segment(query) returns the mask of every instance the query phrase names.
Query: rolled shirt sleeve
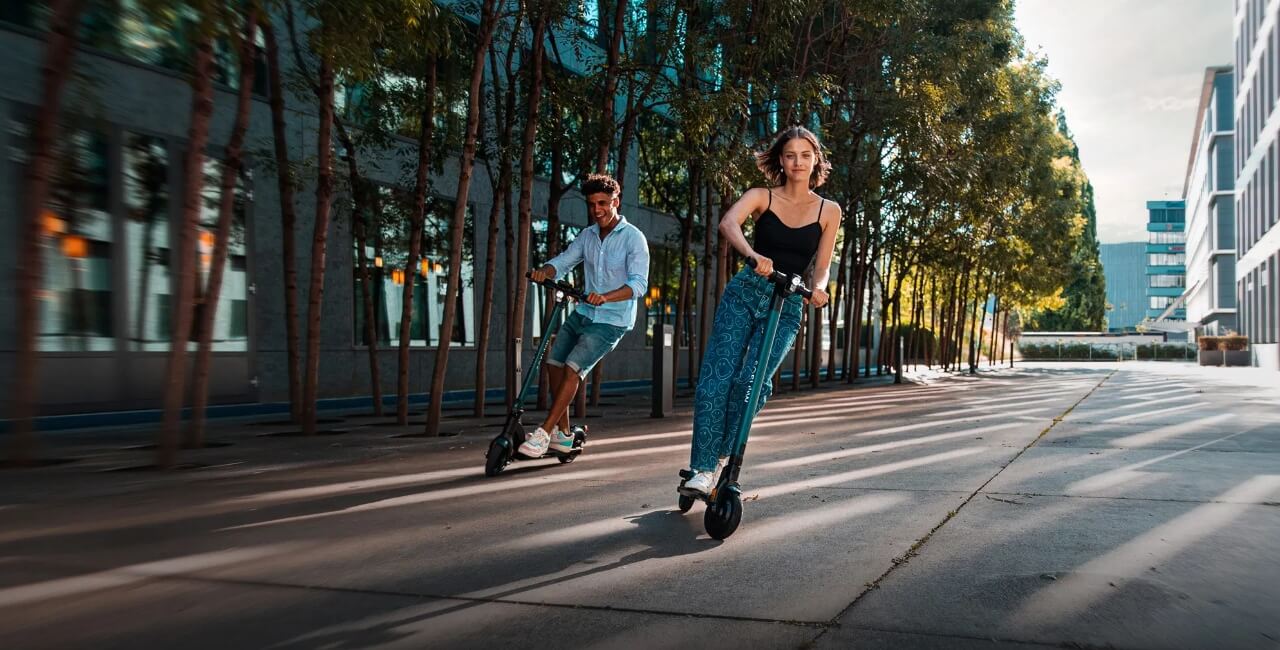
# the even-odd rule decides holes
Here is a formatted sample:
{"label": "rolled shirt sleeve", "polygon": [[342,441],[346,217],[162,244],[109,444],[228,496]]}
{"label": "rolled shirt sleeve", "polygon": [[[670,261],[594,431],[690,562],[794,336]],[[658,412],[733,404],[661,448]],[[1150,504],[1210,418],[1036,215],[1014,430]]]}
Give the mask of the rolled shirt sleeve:
{"label": "rolled shirt sleeve", "polygon": [[631,228],[630,246],[626,261],[626,270],[627,276],[626,285],[632,289],[633,294],[632,299],[642,298],[648,290],[648,278],[650,262],[649,252],[646,238],[637,228]]}

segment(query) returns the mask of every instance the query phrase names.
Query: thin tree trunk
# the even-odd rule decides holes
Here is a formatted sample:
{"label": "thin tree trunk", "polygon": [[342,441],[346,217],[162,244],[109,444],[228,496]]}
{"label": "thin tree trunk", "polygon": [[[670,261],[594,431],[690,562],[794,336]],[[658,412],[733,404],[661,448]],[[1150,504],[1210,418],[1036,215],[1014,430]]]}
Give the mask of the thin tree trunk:
{"label": "thin tree trunk", "polygon": [[[988,366],[994,366],[995,362],[996,342],[996,338],[998,331],[998,321],[1000,302],[999,293],[995,293],[993,301],[992,317],[991,338],[988,347]],[[985,312],[984,314],[984,324],[985,322]]]}
{"label": "thin tree trunk", "polygon": [[237,183],[243,164],[243,145],[250,116],[250,107],[255,70],[254,65],[257,13],[252,9],[247,12],[245,31],[241,45],[239,68],[239,85],[235,117],[222,168],[218,216],[213,254],[198,327],[199,343],[192,380],[192,411],[184,447],[189,448],[200,448],[204,446],[205,418],[208,399],[208,383],[215,319],[223,282],[224,268],[228,257]]}
{"label": "thin tree trunk", "polygon": [[[563,141],[560,137],[553,137],[550,146],[551,172],[548,184],[547,223],[547,261],[559,254],[559,235],[560,227],[559,208],[561,200],[567,188],[562,185],[564,156]],[[549,372],[545,363],[539,369],[539,385],[537,410],[548,410],[551,390]],[[543,336],[547,336],[550,325],[545,319],[553,311],[555,299],[553,292],[548,292],[542,307],[544,318]],[[562,132],[563,123],[558,109],[552,121],[552,128],[558,133]],[[585,400],[584,385],[580,384],[576,401]]]}
{"label": "thin tree trunk", "polygon": [[281,219],[282,257],[284,280],[286,347],[287,371],[291,419],[295,422],[301,422],[301,383],[299,375],[300,340],[298,328],[299,320],[297,293],[298,282],[296,259],[296,216],[294,202],[294,186],[288,152],[286,127],[284,117],[284,93],[279,58],[278,44],[273,27],[269,21],[264,20],[262,26],[265,38],[270,88],[270,102],[277,180]]}
{"label": "thin tree trunk", "polygon": [[[532,200],[534,177],[534,150],[539,118],[539,110],[542,92],[542,68],[545,50],[545,39],[549,17],[540,9],[534,23],[532,48],[529,71],[528,102],[522,139],[521,172],[521,185],[518,210],[519,216],[516,247],[516,275],[529,267],[530,251],[530,236],[532,220]],[[521,281],[512,289],[513,299],[511,337],[518,341],[524,338],[524,314],[527,296],[527,284]]]}
{"label": "thin tree trunk", "polygon": [[[434,57],[428,57],[424,74],[425,84],[419,133],[413,214],[410,229],[409,254],[405,264],[398,346],[397,394],[397,423],[401,426],[408,425],[409,394],[410,390],[410,354],[414,293],[422,249],[430,159],[430,151],[434,128],[434,111],[437,82],[438,63]],[[423,327],[430,327],[428,322]]]}
{"label": "thin tree trunk", "polygon": [[[488,348],[490,344],[494,293],[497,268],[497,251],[503,196],[509,190],[495,174],[490,161],[487,157],[486,163],[491,189],[492,202],[489,216],[485,258],[485,278],[483,287],[476,359],[476,388],[473,410],[474,417],[485,417]],[[510,121],[505,118],[502,105],[504,93],[498,73],[496,54],[491,50],[489,56],[493,94],[493,129],[497,133],[498,153],[501,157],[500,168],[505,173],[507,160],[506,145],[509,141]]]}
{"label": "thin tree trunk", "polygon": [[318,100],[320,105],[317,144],[317,169],[316,208],[311,257],[311,266],[309,279],[306,371],[305,375],[303,433],[308,436],[316,434],[316,424],[323,298],[326,252],[333,189],[332,146],[334,75],[332,64],[327,57],[321,57]]}
{"label": "thin tree trunk", "polygon": [[627,0],[617,0],[613,16],[614,21],[610,45],[607,55],[603,93],[599,99],[602,103],[600,116],[601,124],[595,169],[597,173],[605,174],[615,129],[615,99],[618,75],[617,68],[628,4]]}
{"label": "thin tree trunk", "polygon": [[938,312],[938,274],[929,274],[929,342],[924,353],[924,366],[933,368],[933,361],[938,355],[938,341],[941,337],[941,331],[937,324],[941,321],[941,316]]}
{"label": "thin tree trunk", "polygon": [[16,281],[18,297],[16,355],[10,409],[13,424],[12,463],[20,465],[32,463],[35,451],[34,421],[38,397],[37,336],[39,321],[37,294],[43,278],[43,215],[51,181],[63,87],[70,76],[75,49],[76,29],[86,0],[57,0],[52,7],[52,17],[41,74],[42,84],[39,112],[32,129],[29,160],[25,175],[25,205]]}
{"label": "thin tree trunk", "polygon": [[483,100],[482,91],[485,57],[492,34],[496,0],[485,0],[481,10],[481,21],[471,73],[468,103],[468,116],[451,227],[449,264],[445,307],[440,332],[429,396],[430,403],[425,431],[426,436],[439,436],[443,396],[448,360],[457,313],[457,300],[460,289],[463,240],[469,192],[473,174],[480,109]]}
{"label": "thin tree trunk", "polygon": [[[369,222],[373,220],[375,212],[359,207],[368,205],[367,201],[356,200],[353,206],[352,223],[358,246],[357,259],[364,319],[363,335],[367,349],[374,416],[383,416],[383,399],[379,364],[378,359],[379,353],[376,323],[377,315],[374,297],[375,286],[368,267],[368,256]],[[361,183],[360,189],[353,188],[353,194],[365,194],[370,189]]]}
{"label": "thin tree trunk", "polygon": [[171,340],[166,377],[163,422],[158,443],[157,465],[167,469],[174,464],[178,442],[186,369],[187,350],[192,324],[192,303],[195,287],[196,230],[199,219],[202,195],[204,158],[213,106],[212,93],[212,40],[204,36],[197,42],[193,70],[192,114],[184,163],[184,184],[183,215],[179,229],[177,270],[175,275],[177,288],[170,307],[171,323]]}
{"label": "thin tree trunk", "polygon": [[372,292],[373,286],[368,270],[365,250],[367,234],[365,216],[374,214],[370,207],[369,188],[359,169],[356,145],[340,119],[335,118],[334,123],[337,136],[345,152],[344,159],[347,165],[352,201],[352,227],[358,246],[357,259],[359,276],[362,289],[362,305],[365,315],[364,330],[374,412],[375,416],[382,416],[383,410],[374,307]]}

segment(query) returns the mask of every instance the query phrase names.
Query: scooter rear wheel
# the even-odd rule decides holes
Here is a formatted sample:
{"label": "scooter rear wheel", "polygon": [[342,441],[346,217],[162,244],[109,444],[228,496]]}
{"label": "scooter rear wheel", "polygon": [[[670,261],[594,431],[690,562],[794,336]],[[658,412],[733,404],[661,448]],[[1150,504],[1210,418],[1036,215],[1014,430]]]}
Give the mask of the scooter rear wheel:
{"label": "scooter rear wheel", "polygon": [[573,462],[576,458],[580,454],[585,443],[585,430],[581,427],[576,426],[572,428],[575,436],[574,445],[575,449],[569,453],[558,457],[559,463],[566,464]]}
{"label": "scooter rear wheel", "polygon": [[735,492],[730,492],[721,496],[706,509],[704,517],[704,527],[709,536],[718,540],[725,539],[734,533],[740,524],[742,513],[742,505],[739,497]]}
{"label": "scooter rear wheel", "polygon": [[492,441],[486,454],[485,475],[491,477],[499,475],[511,461],[512,452],[510,442],[504,437],[500,436]]}
{"label": "scooter rear wheel", "polygon": [[681,513],[687,513],[692,507],[695,501],[694,497],[681,494],[678,498],[678,508]]}

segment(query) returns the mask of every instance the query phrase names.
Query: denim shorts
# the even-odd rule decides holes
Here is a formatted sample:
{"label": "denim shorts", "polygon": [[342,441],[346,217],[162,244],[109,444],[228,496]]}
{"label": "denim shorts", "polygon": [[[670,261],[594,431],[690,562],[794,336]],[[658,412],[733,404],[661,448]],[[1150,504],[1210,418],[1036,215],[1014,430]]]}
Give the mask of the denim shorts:
{"label": "denim shorts", "polygon": [[615,348],[627,330],[622,327],[601,323],[596,323],[576,311],[569,315],[558,332],[547,358],[546,364],[554,366],[567,366],[575,371],[583,379],[603,357]]}

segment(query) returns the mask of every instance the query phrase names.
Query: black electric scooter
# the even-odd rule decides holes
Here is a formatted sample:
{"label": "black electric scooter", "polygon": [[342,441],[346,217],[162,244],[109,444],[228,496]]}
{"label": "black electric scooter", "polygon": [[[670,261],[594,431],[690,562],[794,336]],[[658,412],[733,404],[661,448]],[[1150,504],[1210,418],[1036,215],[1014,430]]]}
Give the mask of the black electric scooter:
{"label": "black electric scooter", "polygon": [[[709,536],[718,540],[725,539],[734,533],[740,524],[742,513],[741,491],[738,479],[753,418],[765,377],[765,372],[756,372],[747,396],[746,410],[739,428],[734,452],[723,469],[713,490],[707,495],[685,488],[685,483],[695,475],[691,470],[680,470],[678,509],[686,513],[697,499],[708,504],[704,516],[704,527]],[[800,276],[773,271],[768,279],[774,284],[766,327],[761,345],[757,368],[765,368],[775,337],[784,301],[788,296],[797,293],[807,298],[811,298],[811,291],[804,286]],[[755,268],[755,258],[745,260],[749,267]]]}
{"label": "black electric scooter", "polygon": [[[569,300],[584,301],[586,296],[579,290],[565,281],[533,281],[554,293],[554,307],[548,320],[555,329],[545,332],[530,365],[530,371],[525,375],[522,386],[504,423],[502,430],[491,442],[486,451],[485,472],[487,476],[498,476],[513,460],[531,460],[539,457],[530,457],[519,453],[518,448],[525,440],[525,430],[522,421],[525,399],[539,373],[543,357],[549,344],[560,324],[559,316],[563,313]],[[561,463],[570,463],[580,454],[586,439],[585,427],[575,425],[570,428],[575,437],[572,450],[567,453],[549,449],[543,457],[555,455]],[[531,275],[526,271],[526,278]],[[515,372],[521,373],[518,367]]]}

